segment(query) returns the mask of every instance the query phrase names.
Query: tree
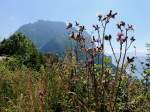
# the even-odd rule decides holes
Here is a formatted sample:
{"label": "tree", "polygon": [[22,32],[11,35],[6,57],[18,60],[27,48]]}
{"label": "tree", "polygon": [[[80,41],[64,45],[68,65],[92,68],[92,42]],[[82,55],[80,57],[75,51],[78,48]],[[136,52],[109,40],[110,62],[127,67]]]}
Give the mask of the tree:
{"label": "tree", "polygon": [[12,57],[18,60],[19,60],[20,64],[27,66],[25,67],[30,67],[37,70],[40,68],[41,64],[44,64],[42,56],[38,51],[35,46],[26,36],[21,33],[16,33],[14,34],[7,39],[5,39],[1,42],[0,47],[0,55],[3,56]]}

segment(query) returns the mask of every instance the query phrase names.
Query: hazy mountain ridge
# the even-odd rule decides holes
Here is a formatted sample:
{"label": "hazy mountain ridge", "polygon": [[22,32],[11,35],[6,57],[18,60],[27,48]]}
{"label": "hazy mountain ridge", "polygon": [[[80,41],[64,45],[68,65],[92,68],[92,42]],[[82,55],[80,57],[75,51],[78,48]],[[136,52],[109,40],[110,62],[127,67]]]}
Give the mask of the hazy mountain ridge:
{"label": "hazy mountain ridge", "polygon": [[[50,52],[54,53],[59,52],[64,52],[66,48],[66,46],[70,45],[70,40],[68,38],[69,33],[68,32],[66,29],[66,24],[64,22],[60,22],[50,21],[39,20],[39,21],[21,26],[17,31],[18,32],[20,32],[24,34],[30,39],[33,41],[33,42],[38,48],[41,52]],[[84,34],[88,41],[90,38],[90,37],[88,33],[86,31],[85,34]]]}

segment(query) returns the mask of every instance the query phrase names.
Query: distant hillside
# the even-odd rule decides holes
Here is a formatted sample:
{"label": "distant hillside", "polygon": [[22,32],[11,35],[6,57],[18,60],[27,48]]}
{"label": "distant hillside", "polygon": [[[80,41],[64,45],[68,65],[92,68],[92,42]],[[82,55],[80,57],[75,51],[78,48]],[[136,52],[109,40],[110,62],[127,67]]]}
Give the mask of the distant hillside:
{"label": "distant hillside", "polygon": [[[56,22],[40,20],[39,21],[21,26],[17,31],[18,32],[20,32],[24,34],[30,39],[31,39],[36,46],[37,46],[40,51],[45,52],[57,53],[64,52],[66,48],[66,46],[69,46],[70,44],[70,42],[68,38],[68,33],[66,29],[66,24],[63,22]],[[90,38],[89,34],[85,32],[85,36],[89,39],[87,39],[88,41]]]}

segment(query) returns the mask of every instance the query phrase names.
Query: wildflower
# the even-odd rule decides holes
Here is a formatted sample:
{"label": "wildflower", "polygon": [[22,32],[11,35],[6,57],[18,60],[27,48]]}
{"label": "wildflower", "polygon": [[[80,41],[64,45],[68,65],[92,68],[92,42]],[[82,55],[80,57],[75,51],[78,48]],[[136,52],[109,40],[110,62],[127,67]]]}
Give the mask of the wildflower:
{"label": "wildflower", "polygon": [[121,32],[120,31],[117,35],[117,41],[124,42],[124,34]]}
{"label": "wildflower", "polygon": [[66,29],[68,29],[72,28],[72,23],[69,22],[65,25],[67,26]]}
{"label": "wildflower", "polygon": [[125,26],[127,24],[123,21],[120,22],[121,26]]}
{"label": "wildflower", "polygon": [[136,57],[129,58],[128,56],[127,59],[128,63],[133,63],[135,58]]}
{"label": "wildflower", "polygon": [[111,11],[110,9],[109,14],[107,14],[107,17],[112,18],[114,19],[117,14],[118,13],[114,13],[113,15],[112,10]]}
{"label": "wildflower", "polygon": [[97,16],[99,21],[101,21],[102,17],[102,15],[98,13],[95,15]]}
{"label": "wildflower", "polygon": [[124,36],[125,35],[121,32],[120,32],[116,35],[120,38]]}
{"label": "wildflower", "polygon": [[123,26],[125,26],[126,25],[124,21],[120,21],[120,25]]}
{"label": "wildflower", "polygon": [[105,21],[107,18],[107,16],[104,16],[102,20]]}
{"label": "wildflower", "polygon": [[81,48],[82,51],[86,53],[88,50],[87,48]]}
{"label": "wildflower", "polygon": [[100,29],[101,28],[97,25],[93,25],[93,27],[95,30],[96,31]]}
{"label": "wildflower", "polygon": [[92,58],[89,58],[88,61],[88,65],[92,65],[94,62]]}
{"label": "wildflower", "polygon": [[121,29],[121,27],[120,23],[117,23],[117,28],[120,29]]}
{"label": "wildflower", "polygon": [[132,36],[130,40],[133,42],[135,41],[135,38]]}
{"label": "wildflower", "polygon": [[122,25],[124,28],[126,24],[124,21],[119,21],[121,22],[117,23],[117,28],[120,29],[121,29]]}
{"label": "wildflower", "polygon": [[112,36],[110,35],[106,35],[105,38],[105,40],[111,40]]}
{"label": "wildflower", "polygon": [[42,103],[44,103],[44,98],[46,95],[46,91],[45,90],[43,91],[39,91],[38,96],[39,94],[39,98]]}
{"label": "wildflower", "polygon": [[115,18],[115,16],[119,13],[115,13],[110,17]]}
{"label": "wildflower", "polygon": [[79,26],[79,31],[82,32],[85,30],[85,26]]}
{"label": "wildflower", "polygon": [[75,25],[78,26],[79,26],[79,24],[76,20]]}
{"label": "wildflower", "polygon": [[107,17],[111,17],[112,15],[112,9],[111,11],[110,9],[109,14],[107,14]]}
{"label": "wildflower", "polygon": [[101,47],[98,47],[98,52],[101,52],[103,49],[102,45]]}
{"label": "wildflower", "polygon": [[133,25],[129,25],[128,23],[128,28],[126,29],[133,31],[134,31]]}
{"label": "wildflower", "polygon": [[97,48],[95,48],[93,50],[95,54],[97,52]]}
{"label": "wildflower", "polygon": [[129,37],[126,37],[122,39],[122,42],[126,42],[128,38]]}

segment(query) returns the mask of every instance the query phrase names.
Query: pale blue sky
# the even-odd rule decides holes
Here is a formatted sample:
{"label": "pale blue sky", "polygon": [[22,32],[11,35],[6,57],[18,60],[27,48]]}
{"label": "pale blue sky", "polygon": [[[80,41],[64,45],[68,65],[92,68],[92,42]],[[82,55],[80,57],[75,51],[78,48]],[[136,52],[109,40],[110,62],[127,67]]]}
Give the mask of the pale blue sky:
{"label": "pale blue sky", "polygon": [[[135,31],[137,42],[136,40],[137,49],[142,53],[145,49],[145,43],[150,41],[150,0],[0,0],[0,38],[7,37],[11,34],[16,30],[22,25],[27,23],[34,22],[41,19],[47,20],[58,21],[74,21],[76,20],[85,25],[89,28],[94,23],[96,23],[96,12],[100,12],[104,14],[111,9],[119,13],[118,17],[116,18],[115,22],[120,19],[126,21],[135,25],[136,27],[136,33]],[[110,31],[114,29],[110,28]],[[87,30],[90,31],[90,29]]]}

